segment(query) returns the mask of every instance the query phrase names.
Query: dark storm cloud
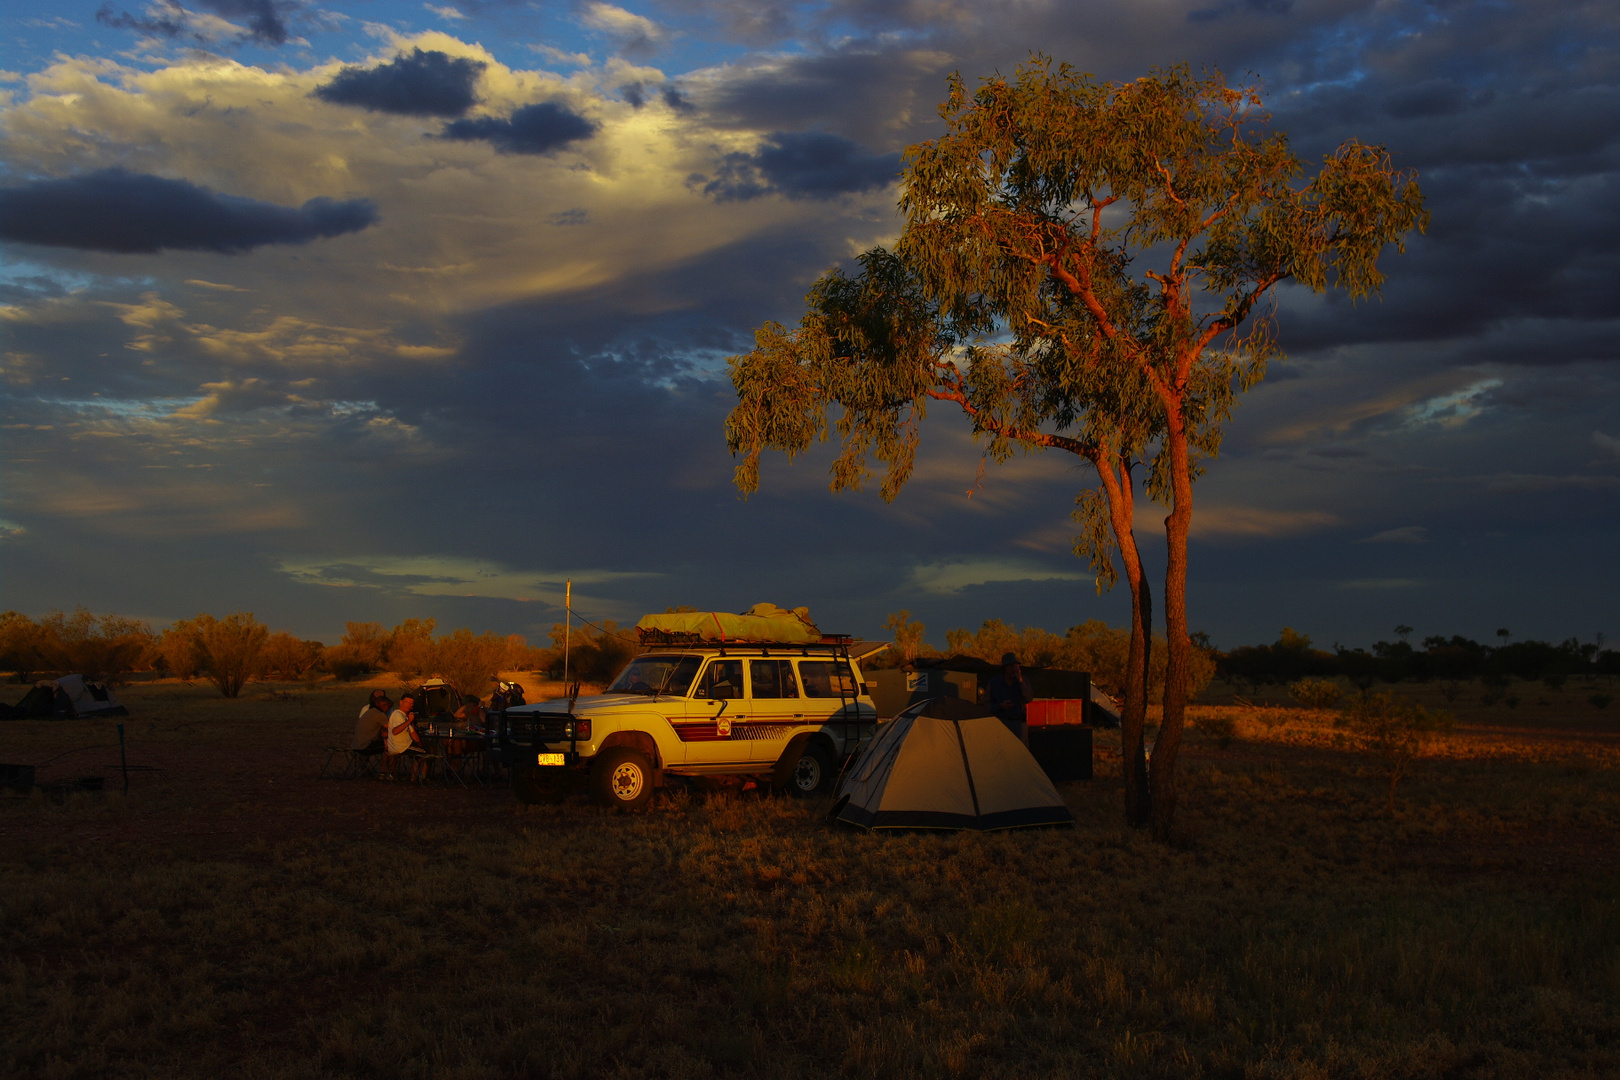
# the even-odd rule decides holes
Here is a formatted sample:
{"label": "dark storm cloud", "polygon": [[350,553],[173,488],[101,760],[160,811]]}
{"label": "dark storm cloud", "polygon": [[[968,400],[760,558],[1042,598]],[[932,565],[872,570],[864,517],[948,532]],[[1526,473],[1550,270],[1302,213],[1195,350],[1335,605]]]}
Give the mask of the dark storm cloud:
{"label": "dark storm cloud", "polygon": [[1196,9],[1187,13],[1186,20],[1190,23],[1208,23],[1236,16],[1253,15],[1271,15],[1275,16],[1288,15],[1293,9],[1293,0],[1233,0],[1229,2],[1209,7]]}
{"label": "dark storm cloud", "polygon": [[[224,18],[246,18],[249,39],[262,44],[277,46],[284,44],[288,37],[288,29],[284,14],[301,9],[301,5],[294,3],[278,3],[273,0],[197,0],[198,8],[210,11]],[[133,30],[145,34],[174,38],[189,34],[199,40],[204,38],[193,30],[186,19],[187,9],[173,0],[167,0],[156,7],[159,14],[136,16],[126,11],[116,13],[112,3],[105,3],[95,14],[96,22],[113,28]]]}
{"label": "dark storm cloud", "polygon": [[285,43],[289,33],[281,12],[290,8],[296,9],[297,5],[278,4],[271,0],[197,0],[200,6],[225,18],[244,17],[254,39],[263,43],[278,45]]}
{"label": "dark storm cloud", "polygon": [[379,220],[375,205],[367,199],[340,201],[321,197],[294,208],[214,192],[188,182],[110,168],[74,177],[36,181],[0,190],[0,237],[13,242],[121,253],[153,253],[163,250],[205,250],[232,254],[268,244],[300,244],[364,229]]}
{"label": "dark storm cloud", "polygon": [[465,57],[452,57],[442,51],[426,51],[419,48],[373,68],[346,67],[329,82],[317,87],[314,95],[328,102],[361,107],[373,111],[416,116],[459,117],[476,103],[475,85],[487,66],[485,62]]}
{"label": "dark storm cloud", "polygon": [[131,30],[145,34],[173,38],[187,32],[187,26],[183,17],[185,10],[177,4],[168,4],[162,9],[171,12],[167,15],[136,16],[126,11],[117,13],[111,3],[106,3],[94,13],[96,22],[111,28]]}
{"label": "dark storm cloud", "polygon": [[715,178],[703,178],[702,191],[719,201],[744,201],[775,193],[794,199],[823,199],[887,187],[899,178],[900,153],[870,154],[852,140],[822,132],[776,132],[767,136],[761,148],[753,154],[733,153],[722,158]]}
{"label": "dark storm cloud", "polygon": [[548,154],[571,143],[588,138],[598,129],[595,123],[554,102],[544,102],[518,108],[506,119],[490,117],[466,118],[447,124],[439,137],[459,141],[489,141],[500,154]]}
{"label": "dark storm cloud", "polygon": [[[668,108],[676,112],[689,114],[696,111],[695,107],[674,84],[666,84],[658,92],[658,96]],[[649,88],[640,81],[627,84],[621,88],[621,93],[625,101],[638,110],[644,107],[651,98]]]}

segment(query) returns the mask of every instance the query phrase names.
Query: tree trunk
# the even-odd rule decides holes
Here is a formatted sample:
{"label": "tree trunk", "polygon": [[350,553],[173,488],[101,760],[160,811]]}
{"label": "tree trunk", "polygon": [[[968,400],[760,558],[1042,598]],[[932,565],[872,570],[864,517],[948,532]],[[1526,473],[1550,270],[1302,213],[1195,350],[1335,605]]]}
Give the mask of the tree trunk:
{"label": "tree trunk", "polygon": [[1157,841],[1169,841],[1177,805],[1176,763],[1183,731],[1191,653],[1186,614],[1187,540],[1192,512],[1192,487],[1185,421],[1178,408],[1168,408],[1166,441],[1171,457],[1172,510],[1165,520],[1167,537],[1167,567],[1164,599],[1167,646],[1167,661],[1162,720],[1149,771],[1152,800],[1152,832]]}
{"label": "tree trunk", "polygon": [[1149,822],[1152,803],[1144,757],[1144,732],[1150,670],[1152,603],[1134,534],[1134,495],[1129,460],[1121,460],[1116,474],[1112,462],[1096,461],[1109,504],[1111,524],[1132,595],[1132,625],[1127,659],[1124,700],[1121,720],[1122,768],[1126,822],[1133,827],[1142,827]]}

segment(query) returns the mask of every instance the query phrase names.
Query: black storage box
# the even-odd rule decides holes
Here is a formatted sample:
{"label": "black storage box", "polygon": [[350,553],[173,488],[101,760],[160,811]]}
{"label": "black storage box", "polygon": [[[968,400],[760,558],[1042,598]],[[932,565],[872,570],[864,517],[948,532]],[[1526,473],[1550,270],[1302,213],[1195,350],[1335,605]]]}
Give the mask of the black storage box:
{"label": "black storage box", "polygon": [[1091,727],[1076,725],[1055,725],[1030,728],[1028,732],[1031,753],[1054,783],[1093,779],[1093,733]]}

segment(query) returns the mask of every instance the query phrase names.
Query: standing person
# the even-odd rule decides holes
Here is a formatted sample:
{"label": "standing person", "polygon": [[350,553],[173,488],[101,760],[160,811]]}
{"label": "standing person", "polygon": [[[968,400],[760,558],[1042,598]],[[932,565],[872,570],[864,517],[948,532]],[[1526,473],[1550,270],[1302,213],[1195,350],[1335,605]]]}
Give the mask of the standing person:
{"label": "standing person", "polygon": [[414,773],[416,762],[427,754],[417,743],[414,721],[414,696],[405,693],[400,699],[398,706],[389,716],[385,745],[391,761],[396,764],[403,758],[410,762],[410,769]]}
{"label": "standing person", "polygon": [[1032,685],[1022,672],[1020,663],[1014,653],[1008,652],[1002,658],[1002,674],[992,677],[988,686],[988,699],[995,713],[1005,726],[1027,746],[1028,742],[1026,704],[1034,699],[1034,691]]}
{"label": "standing person", "polygon": [[381,753],[385,746],[385,739],[389,726],[389,717],[393,704],[384,690],[378,689],[373,691],[367,703],[360,711],[350,749],[369,754]]}

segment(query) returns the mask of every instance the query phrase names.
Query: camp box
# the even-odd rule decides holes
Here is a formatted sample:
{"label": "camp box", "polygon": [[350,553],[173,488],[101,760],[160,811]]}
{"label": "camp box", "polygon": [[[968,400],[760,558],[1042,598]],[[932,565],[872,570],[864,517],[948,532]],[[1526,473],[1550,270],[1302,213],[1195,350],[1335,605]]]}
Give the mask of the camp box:
{"label": "camp box", "polygon": [[1086,697],[1072,698],[1038,698],[1026,704],[1029,750],[1053,782],[1058,783],[1093,779],[1092,729],[1087,724]]}
{"label": "camp box", "polygon": [[1026,722],[1030,728],[1064,725],[1077,725],[1086,723],[1085,707],[1086,703],[1084,699],[1056,699],[1038,698],[1026,704]]}

